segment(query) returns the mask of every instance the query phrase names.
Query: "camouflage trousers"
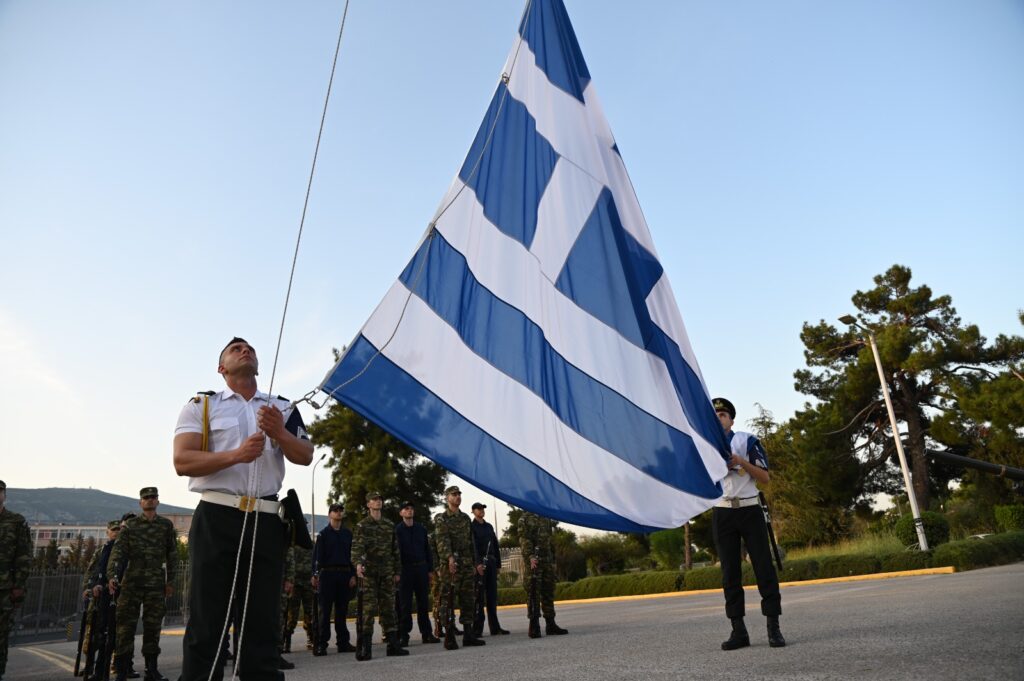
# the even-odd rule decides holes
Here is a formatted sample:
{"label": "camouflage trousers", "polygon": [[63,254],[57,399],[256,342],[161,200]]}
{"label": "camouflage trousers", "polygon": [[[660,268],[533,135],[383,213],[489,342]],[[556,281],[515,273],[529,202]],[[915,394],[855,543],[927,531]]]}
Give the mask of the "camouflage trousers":
{"label": "camouflage trousers", "polygon": [[12,627],[13,619],[14,607],[10,599],[10,591],[7,589],[0,589],[0,677],[2,677],[6,669],[8,653],[8,643],[9,633]]}
{"label": "camouflage trousers", "polygon": [[[527,596],[527,613],[529,620],[542,614],[545,619],[553,619],[555,615],[554,604],[553,606],[556,578],[554,571],[554,566],[548,563],[540,562],[536,570],[531,571],[527,562],[524,584]],[[535,579],[538,580],[538,598],[540,605],[541,613],[533,613],[530,605],[532,601],[530,597],[532,586]]]}
{"label": "camouflage trousers", "polygon": [[136,625],[142,608],[143,632],[142,652],[144,656],[160,655],[159,641],[162,621],[166,610],[166,601],[163,587],[146,589],[137,589],[124,586],[118,597],[116,616],[117,627],[116,632],[116,657],[130,656],[133,650]]}
{"label": "camouflage trousers", "polygon": [[379,617],[382,630],[385,635],[397,632],[397,618],[395,610],[395,586],[393,574],[366,574],[363,581],[363,618],[362,625],[364,637],[371,637],[366,640],[372,640],[374,625],[374,618]]}
{"label": "camouflage trousers", "polygon": [[312,624],[313,600],[315,596],[311,585],[308,580],[297,579],[293,587],[293,591],[287,602],[286,615],[283,619],[285,623],[285,636],[291,636],[295,630],[298,622],[300,607],[302,611],[303,630],[305,630],[308,640],[312,641]]}
{"label": "camouflage trousers", "polygon": [[454,583],[454,604],[459,610],[459,621],[464,627],[468,626],[472,630],[475,613],[475,601],[476,593],[474,577],[475,569],[472,565],[464,566],[460,565],[453,576],[445,565],[438,572],[440,579],[434,580],[438,587],[438,595],[440,621],[445,624],[448,620],[449,591]]}

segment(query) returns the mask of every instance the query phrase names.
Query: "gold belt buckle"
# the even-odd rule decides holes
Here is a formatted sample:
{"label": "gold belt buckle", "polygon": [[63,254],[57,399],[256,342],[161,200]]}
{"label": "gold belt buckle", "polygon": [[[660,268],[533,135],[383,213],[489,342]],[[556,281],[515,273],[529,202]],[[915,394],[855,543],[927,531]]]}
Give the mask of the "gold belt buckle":
{"label": "gold belt buckle", "polygon": [[736,509],[740,507],[740,500],[737,498],[731,498],[730,501],[729,499],[731,508]]}
{"label": "gold belt buckle", "polygon": [[249,496],[241,496],[238,506],[238,509],[246,512],[250,512],[254,510],[256,506],[257,498]]}

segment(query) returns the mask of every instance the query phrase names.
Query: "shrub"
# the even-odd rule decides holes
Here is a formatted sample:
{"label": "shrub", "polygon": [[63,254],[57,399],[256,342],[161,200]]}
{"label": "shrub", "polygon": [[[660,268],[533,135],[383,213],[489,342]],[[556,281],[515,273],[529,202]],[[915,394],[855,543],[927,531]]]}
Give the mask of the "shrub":
{"label": "shrub", "polygon": [[780,582],[801,581],[817,578],[820,570],[820,566],[818,561],[812,558],[799,558],[797,559],[788,560],[783,563],[783,571],[779,576]]}
{"label": "shrub", "polygon": [[527,594],[523,587],[520,586],[516,587],[498,588],[498,605],[506,605],[523,604],[527,602]]}
{"label": "shrub", "polygon": [[1014,505],[999,505],[995,506],[995,516],[997,525],[1003,532],[1012,532],[1018,530],[1024,530],[1024,504],[1018,504]]}
{"label": "shrub", "polygon": [[720,589],[722,586],[721,568],[717,566],[709,566],[711,567],[697,568],[687,571],[684,575],[684,586],[686,590]]}
{"label": "shrub", "polygon": [[880,568],[882,572],[893,572],[922,569],[929,567],[930,557],[930,553],[914,550],[908,550],[900,552],[880,556]]}
{"label": "shrub", "polygon": [[879,571],[879,561],[877,557],[869,555],[853,554],[826,556],[820,560],[819,578],[831,578],[875,573]]}
{"label": "shrub", "polygon": [[678,590],[679,573],[675,571],[652,571],[617,575],[584,578],[567,586],[561,598],[572,599],[600,598],[612,596],[662,593]]}
{"label": "shrub", "polygon": [[944,544],[936,548],[932,556],[931,565],[936,566],[954,566],[958,571],[1010,563],[1024,559],[1024,530],[980,539],[971,538]]}
{"label": "shrub", "polygon": [[[929,547],[933,548],[948,541],[950,532],[949,523],[943,515],[930,511],[925,511],[921,513],[925,534]],[[904,545],[918,544],[918,539],[913,516],[905,513],[897,522],[895,526],[895,534]]]}

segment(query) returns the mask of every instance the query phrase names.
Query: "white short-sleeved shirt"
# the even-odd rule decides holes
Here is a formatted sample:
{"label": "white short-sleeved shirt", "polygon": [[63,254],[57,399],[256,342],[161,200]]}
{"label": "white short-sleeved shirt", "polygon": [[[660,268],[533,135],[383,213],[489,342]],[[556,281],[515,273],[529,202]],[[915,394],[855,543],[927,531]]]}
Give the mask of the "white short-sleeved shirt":
{"label": "white short-sleeved shirt", "polygon": [[[189,490],[195,492],[215,491],[240,495],[252,495],[262,497],[277,494],[283,484],[285,458],[281,448],[268,441],[267,449],[255,462],[236,464],[209,475],[189,478]],[[258,431],[256,415],[260,408],[267,405],[269,396],[259,391],[249,401],[229,388],[209,397],[209,450],[213,452],[225,451],[237,448],[250,436]],[[190,400],[181,411],[174,434],[203,432],[203,404],[201,398],[198,402]],[[303,440],[308,438],[300,412],[284,399],[275,396],[273,403],[283,414],[286,430]],[[259,487],[253,490],[258,471]]]}
{"label": "white short-sleeved shirt", "polygon": [[[755,435],[744,432],[729,432],[726,437],[731,438],[730,444],[732,452],[764,470],[768,470],[767,456],[763,447]],[[755,481],[744,469],[730,468],[726,477],[722,480],[723,492],[723,498],[747,498],[757,496],[759,492]]]}

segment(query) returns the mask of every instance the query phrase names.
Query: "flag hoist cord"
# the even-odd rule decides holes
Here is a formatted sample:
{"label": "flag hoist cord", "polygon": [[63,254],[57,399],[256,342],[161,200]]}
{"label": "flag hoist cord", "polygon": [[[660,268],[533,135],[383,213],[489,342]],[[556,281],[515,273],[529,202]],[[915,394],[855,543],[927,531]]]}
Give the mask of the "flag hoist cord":
{"label": "flag hoist cord", "polygon": [[[222,653],[222,644],[231,620],[231,605],[234,600],[249,516],[253,516],[250,556],[240,622],[235,623],[239,631],[231,680],[236,680],[239,671],[251,585],[251,580],[260,512],[246,512],[244,515],[227,610],[208,681],[212,681]],[[346,0],[341,19],[335,51],[304,201],[276,346],[268,395],[272,392],[302,234],[321,140],[350,0]],[[427,258],[423,257],[408,293],[401,313],[389,338],[371,357],[359,372],[332,390],[326,397],[333,397],[336,392],[361,376],[390,343],[397,333],[412,295],[421,277]],[[469,179],[475,175],[491,142],[508,94],[506,87],[485,141],[470,173]],[[436,223],[455,202],[468,185],[464,182],[454,196],[440,208],[429,224],[422,241],[434,237]],[[502,73],[502,81],[507,85],[512,75],[523,40],[522,34],[528,21],[532,0],[528,0],[524,10],[523,29],[519,36],[514,57],[508,73]],[[248,486],[249,496],[257,496],[261,474],[261,459],[257,458]],[[318,387],[290,405],[294,408],[298,403],[308,402],[316,408],[321,408],[326,401],[318,405],[311,400],[318,391]],[[264,448],[265,453],[272,448],[273,444],[268,439]]]}

